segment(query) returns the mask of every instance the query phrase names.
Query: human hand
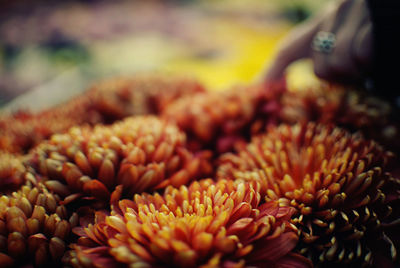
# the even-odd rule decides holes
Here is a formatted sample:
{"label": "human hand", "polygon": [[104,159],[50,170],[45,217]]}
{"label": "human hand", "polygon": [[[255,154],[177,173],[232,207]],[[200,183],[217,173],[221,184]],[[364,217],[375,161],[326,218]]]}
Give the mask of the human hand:
{"label": "human hand", "polygon": [[274,82],[282,79],[286,68],[289,64],[299,59],[306,58],[311,58],[314,65],[314,71],[317,76],[323,79],[337,82],[354,83],[363,81],[372,68],[373,45],[372,24],[367,4],[365,0],[346,0],[332,3],[313,18],[294,28],[282,42],[276,57],[273,62],[265,77],[266,82]]}

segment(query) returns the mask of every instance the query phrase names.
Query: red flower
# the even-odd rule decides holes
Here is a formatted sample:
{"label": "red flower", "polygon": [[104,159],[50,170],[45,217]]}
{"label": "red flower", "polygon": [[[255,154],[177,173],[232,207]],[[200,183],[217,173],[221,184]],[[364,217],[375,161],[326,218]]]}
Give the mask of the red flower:
{"label": "red flower", "polygon": [[294,123],[301,122],[306,123],[310,121],[327,124],[334,124],[352,131],[361,131],[366,138],[376,140],[381,144],[393,151],[400,152],[400,122],[396,112],[392,106],[387,102],[372,96],[363,91],[358,91],[354,89],[330,85],[320,86],[285,93],[282,98],[282,109],[280,113],[280,118],[283,123]]}
{"label": "red flower", "polygon": [[36,114],[24,112],[20,112],[11,116],[4,115],[0,115],[0,150],[17,153],[26,152],[43,140],[48,138],[53,134],[66,132],[70,127],[86,124],[111,123],[117,120],[131,115],[158,114],[170,103],[177,98],[187,95],[191,95],[197,92],[203,92],[204,88],[196,81],[191,79],[180,77],[171,77],[156,75],[143,75],[130,78],[115,78],[100,82],[92,86],[89,90],[77,97],[65,103],[43,111]]}
{"label": "red flower", "polygon": [[245,141],[246,137],[255,132],[260,130],[264,125],[274,123],[279,111],[278,99],[280,95],[281,91],[277,89],[273,89],[266,91],[263,87],[257,86],[250,87],[238,87],[223,91],[217,91],[200,93],[195,95],[189,95],[178,99],[164,110],[163,117],[174,122],[187,134],[192,145],[196,148],[205,146],[215,148],[219,152],[225,152],[231,150],[233,146],[236,142]]}
{"label": "red flower", "polygon": [[189,187],[183,186],[179,188],[167,187],[163,195],[157,194],[148,194],[136,195],[133,201],[123,200],[112,209],[110,217],[99,213],[96,224],[75,230],[81,237],[65,260],[77,266],[100,267],[112,264],[116,266],[122,263],[136,267],[163,267],[167,266],[182,267],[266,267],[307,267],[311,264],[302,257],[291,252],[297,242],[296,228],[288,222],[293,212],[292,208],[282,206],[274,201],[260,205],[260,196],[252,186],[231,181],[221,181],[215,184],[211,179],[192,183]]}
{"label": "red flower", "polygon": [[25,172],[25,168],[21,161],[20,157],[4,152],[0,152],[0,187],[1,193],[17,190],[25,181],[25,177],[24,172]]}
{"label": "red flower", "polygon": [[[299,252],[309,257],[316,264],[326,265],[330,263],[354,266],[373,264],[373,256],[378,256],[380,250],[391,248],[388,253],[396,257],[395,249],[390,237],[385,234],[385,224],[399,221],[400,213],[392,213],[392,205],[400,199],[400,181],[387,172],[388,163],[393,155],[372,141],[366,140],[357,134],[352,135],[340,129],[310,123],[306,125],[284,126],[269,129],[268,134],[254,138],[248,146],[237,154],[227,154],[221,157],[216,177],[233,179],[254,183],[260,183],[262,195],[268,200],[278,200],[282,203],[298,209],[292,221],[301,231],[301,241],[298,246]],[[378,245],[383,245],[379,250]]]}
{"label": "red flower", "polygon": [[71,217],[68,217],[68,213],[65,207],[59,204],[59,197],[49,192],[44,185],[39,184],[33,187],[29,181],[18,191],[9,196],[3,195],[0,199],[0,267],[14,267],[18,265],[28,264],[37,266],[41,266],[51,264],[60,265],[61,258],[66,250],[68,238],[72,227],[76,226],[78,222],[77,214],[73,213]]}
{"label": "red flower", "polygon": [[50,140],[40,145],[34,149],[27,162],[35,168],[37,173],[41,175],[50,189],[64,197],[68,196],[66,201],[82,196],[94,197],[99,200],[109,201],[111,193],[117,185],[122,185],[123,193],[129,196],[147,191],[164,188],[168,185],[179,186],[210,172],[211,167],[207,160],[210,153],[202,152],[194,154],[185,149],[186,139],[185,135],[174,126],[156,118],[148,116],[129,118],[109,126],[99,125],[92,129],[88,127],[73,128],[67,133],[52,136]]}

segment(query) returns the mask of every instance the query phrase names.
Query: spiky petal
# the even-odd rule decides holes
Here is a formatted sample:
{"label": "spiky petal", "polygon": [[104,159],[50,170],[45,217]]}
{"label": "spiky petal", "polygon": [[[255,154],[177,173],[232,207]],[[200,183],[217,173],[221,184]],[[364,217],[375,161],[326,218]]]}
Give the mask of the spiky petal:
{"label": "spiky petal", "polygon": [[268,134],[254,138],[248,146],[237,154],[227,154],[221,157],[216,177],[235,179],[252,183],[260,183],[262,195],[268,200],[277,200],[298,210],[292,220],[300,229],[301,241],[298,247],[300,252],[323,266],[329,263],[344,265],[372,265],[374,256],[379,254],[382,249],[386,249],[389,256],[396,259],[396,250],[382,223],[398,222],[400,217],[399,212],[393,213],[392,205],[399,201],[400,181],[392,176],[388,171],[388,165],[393,155],[374,142],[364,139],[358,134],[350,134],[342,129],[310,123],[305,125],[288,126],[284,125],[269,130]]}
{"label": "spiky petal", "polygon": [[364,90],[356,90],[352,88],[335,85],[321,85],[294,91],[290,91],[282,96],[282,108],[280,112],[280,122],[293,124],[299,122],[305,123],[311,121],[326,124],[334,124],[353,132],[358,131],[362,132],[365,137],[376,140],[388,149],[400,153],[400,122],[398,118],[396,109],[386,101],[370,95]]}
{"label": "spiky petal", "polygon": [[305,268],[310,264],[303,258],[290,252],[297,243],[296,229],[289,221],[294,209],[280,206],[278,202],[274,201],[260,205],[260,195],[252,186],[231,181],[221,181],[216,183],[209,179],[193,182],[189,187],[183,186],[179,188],[167,187],[163,195],[157,194],[149,194],[135,195],[134,200],[122,200],[113,209],[110,216],[99,215],[96,225],[74,231],[81,236],[68,260],[76,264],[91,260],[94,267],[98,260],[108,264],[114,259],[114,264],[123,263],[136,267],[163,267],[167,266],[182,267],[244,267],[249,264],[258,267],[288,262],[294,263]]}

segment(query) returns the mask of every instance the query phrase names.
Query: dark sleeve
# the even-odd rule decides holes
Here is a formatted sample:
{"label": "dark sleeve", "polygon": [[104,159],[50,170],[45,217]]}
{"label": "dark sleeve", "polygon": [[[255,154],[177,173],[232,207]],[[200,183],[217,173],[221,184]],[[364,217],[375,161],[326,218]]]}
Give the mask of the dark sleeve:
{"label": "dark sleeve", "polygon": [[373,24],[374,44],[374,60],[372,78],[376,94],[389,99],[393,101],[396,97],[400,96],[400,22],[400,0],[367,0]]}

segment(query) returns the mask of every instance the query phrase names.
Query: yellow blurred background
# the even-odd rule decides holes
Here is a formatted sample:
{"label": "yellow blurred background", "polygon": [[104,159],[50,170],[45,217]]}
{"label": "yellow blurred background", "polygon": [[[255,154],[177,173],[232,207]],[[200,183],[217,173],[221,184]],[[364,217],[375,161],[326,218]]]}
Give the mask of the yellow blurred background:
{"label": "yellow blurred background", "polygon": [[[81,92],[96,80],[114,76],[124,76],[142,72],[159,72],[191,76],[196,78],[211,90],[221,90],[236,84],[250,83],[262,77],[263,73],[269,66],[280,41],[295,25],[313,14],[328,1],[318,0],[248,0],[152,1],[69,1],[56,5],[39,4],[28,13],[15,11],[6,13],[0,21],[0,104],[13,110],[21,108],[35,110],[38,106],[45,109],[43,102],[57,103]],[[289,84],[294,87],[307,85],[316,81],[308,61],[291,66],[288,78]],[[42,105],[34,104],[36,98]]]}

